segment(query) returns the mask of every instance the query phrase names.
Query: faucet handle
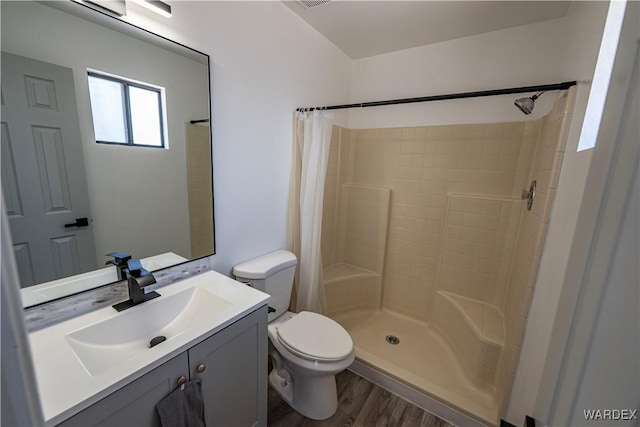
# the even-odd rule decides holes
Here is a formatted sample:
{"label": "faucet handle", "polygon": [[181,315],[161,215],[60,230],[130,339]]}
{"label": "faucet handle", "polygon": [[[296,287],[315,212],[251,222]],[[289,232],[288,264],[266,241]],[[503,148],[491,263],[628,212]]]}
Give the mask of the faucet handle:
{"label": "faucet handle", "polygon": [[127,266],[129,271],[132,276],[137,277],[141,277],[151,273],[143,267],[141,261],[139,260],[133,260],[129,259],[127,262]]}
{"label": "faucet handle", "polygon": [[142,264],[140,260],[129,260],[128,262],[129,280],[130,284],[132,282],[136,284],[140,288],[142,288],[156,283],[156,280],[152,273],[147,270],[143,268]]}
{"label": "faucet handle", "polygon": [[119,267],[124,267],[128,264],[127,263],[132,257],[131,255],[123,252],[112,252],[105,255],[107,256],[115,258],[111,260],[110,260],[105,263],[105,265],[112,264]]}

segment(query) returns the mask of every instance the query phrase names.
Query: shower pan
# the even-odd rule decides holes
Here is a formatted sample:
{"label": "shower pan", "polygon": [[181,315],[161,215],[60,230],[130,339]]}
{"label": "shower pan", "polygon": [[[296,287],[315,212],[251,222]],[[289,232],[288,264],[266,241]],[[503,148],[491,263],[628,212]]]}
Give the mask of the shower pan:
{"label": "shower pan", "polygon": [[[574,88],[561,94],[551,112],[540,120],[519,122],[375,129],[351,129],[334,127],[325,191],[322,242],[327,314],[347,328],[355,343],[357,362],[353,370],[378,376],[374,380],[394,382],[409,393],[408,398],[446,419],[457,422],[497,425],[506,408],[516,367],[562,160],[574,96]],[[521,196],[534,179],[538,183],[531,211]]]}

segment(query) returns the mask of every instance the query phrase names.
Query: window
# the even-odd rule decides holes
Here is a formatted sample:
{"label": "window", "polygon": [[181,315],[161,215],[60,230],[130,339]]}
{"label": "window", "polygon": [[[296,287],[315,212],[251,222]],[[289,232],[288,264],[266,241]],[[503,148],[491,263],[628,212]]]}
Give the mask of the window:
{"label": "window", "polygon": [[626,8],[626,1],[611,2],[607,15],[599,52],[592,81],[578,145],[577,151],[581,151],[594,148],[596,144],[606,100],[613,73],[613,69]]}
{"label": "window", "polygon": [[101,143],[166,148],[164,117],[164,88],[149,85],[110,75],[89,71],[88,76],[90,98],[96,142]]}

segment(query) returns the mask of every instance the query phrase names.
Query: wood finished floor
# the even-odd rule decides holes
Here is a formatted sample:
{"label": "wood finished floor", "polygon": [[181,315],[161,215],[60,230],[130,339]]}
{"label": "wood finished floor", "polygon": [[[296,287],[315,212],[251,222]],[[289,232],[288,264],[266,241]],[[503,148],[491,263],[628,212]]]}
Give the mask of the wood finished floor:
{"label": "wood finished floor", "polygon": [[276,392],[269,388],[268,397],[268,426],[277,427],[305,427],[310,426],[319,427],[358,426],[367,427],[371,426],[382,427],[454,427],[448,423],[357,375],[349,371],[344,371],[336,376],[339,406],[337,412],[331,418],[321,421],[312,420],[304,417],[289,407]]}

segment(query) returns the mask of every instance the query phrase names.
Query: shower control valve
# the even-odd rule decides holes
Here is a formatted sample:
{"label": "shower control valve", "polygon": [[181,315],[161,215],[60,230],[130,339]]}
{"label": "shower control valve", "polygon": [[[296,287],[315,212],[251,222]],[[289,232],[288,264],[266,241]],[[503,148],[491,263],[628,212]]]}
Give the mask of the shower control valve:
{"label": "shower control valve", "polygon": [[531,210],[535,196],[537,183],[535,179],[531,184],[529,190],[523,189],[521,195],[522,200],[527,200],[527,210]]}

